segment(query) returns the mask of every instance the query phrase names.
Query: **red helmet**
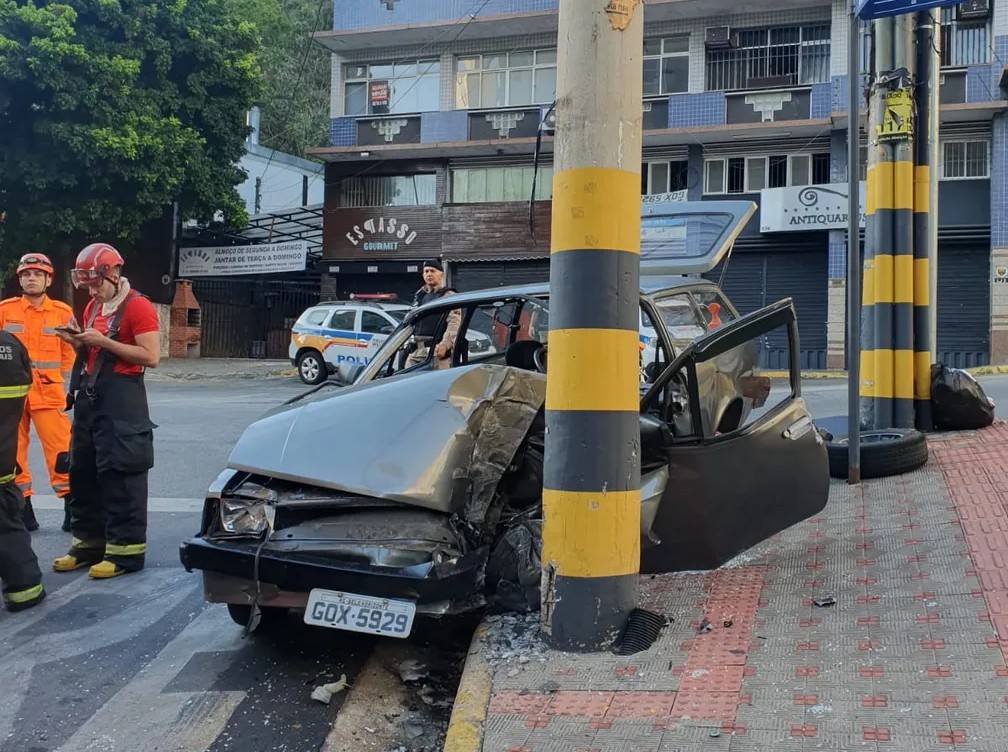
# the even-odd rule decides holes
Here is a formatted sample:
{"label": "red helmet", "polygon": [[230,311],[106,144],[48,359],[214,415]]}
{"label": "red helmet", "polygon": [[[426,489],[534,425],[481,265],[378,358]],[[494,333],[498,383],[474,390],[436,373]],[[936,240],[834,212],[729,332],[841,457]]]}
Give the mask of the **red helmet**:
{"label": "red helmet", "polygon": [[74,268],[71,273],[72,280],[75,287],[92,287],[100,284],[108,275],[111,269],[124,264],[124,260],[118,251],[111,245],[104,243],[93,243],[84,248],[78,255]]}
{"label": "red helmet", "polygon": [[19,276],[23,271],[35,269],[54,277],[54,271],[53,266],[50,260],[46,255],[38,253],[29,253],[22,256],[17,267],[17,275]]}

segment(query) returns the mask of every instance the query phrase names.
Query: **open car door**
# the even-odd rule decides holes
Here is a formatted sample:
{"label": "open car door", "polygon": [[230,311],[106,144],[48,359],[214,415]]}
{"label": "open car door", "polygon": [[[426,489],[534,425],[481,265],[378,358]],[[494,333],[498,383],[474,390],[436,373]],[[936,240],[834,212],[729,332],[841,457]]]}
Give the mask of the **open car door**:
{"label": "open car door", "polygon": [[[664,460],[669,468],[669,480],[646,541],[642,540],[641,572],[649,573],[716,568],[754,545],[821,511],[827,503],[830,483],[826,448],[800,395],[797,324],[793,302],[787,298],[741,318],[693,342],[676,357],[641,398],[642,420],[657,418],[669,429],[642,434],[642,460],[650,466]],[[790,375],[787,384],[761,376],[757,368],[759,343],[773,331],[783,329],[790,348]]]}

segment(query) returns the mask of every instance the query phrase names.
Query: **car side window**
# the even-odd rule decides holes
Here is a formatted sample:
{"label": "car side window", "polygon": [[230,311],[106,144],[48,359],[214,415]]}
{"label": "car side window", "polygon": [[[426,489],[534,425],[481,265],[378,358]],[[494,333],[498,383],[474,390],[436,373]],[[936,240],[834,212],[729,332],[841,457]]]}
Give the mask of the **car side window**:
{"label": "car side window", "polygon": [[314,310],[308,313],[304,321],[305,325],[314,326],[322,326],[329,314],[328,310],[322,309],[318,310]]}
{"label": "car side window", "polygon": [[361,320],[361,331],[365,333],[378,334],[386,334],[391,332],[394,327],[385,317],[372,311],[362,311]]}
{"label": "car side window", "polygon": [[664,297],[654,302],[663,320],[664,325],[674,341],[687,343],[705,334],[707,330],[707,323],[702,317],[688,294],[683,293]]}
{"label": "car side window", "polygon": [[328,325],[328,328],[332,329],[353,331],[355,330],[356,310],[341,310],[333,313]]}

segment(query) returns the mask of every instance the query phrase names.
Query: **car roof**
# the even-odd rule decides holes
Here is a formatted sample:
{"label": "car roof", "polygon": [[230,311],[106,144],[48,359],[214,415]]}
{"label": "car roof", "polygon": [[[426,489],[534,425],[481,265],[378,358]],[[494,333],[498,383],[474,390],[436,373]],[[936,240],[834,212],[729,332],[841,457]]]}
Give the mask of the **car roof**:
{"label": "car roof", "polygon": [[[438,307],[450,307],[471,305],[490,300],[515,297],[549,297],[551,285],[547,282],[526,284],[502,286],[455,293],[425,304],[416,310],[428,310]],[[648,296],[663,292],[688,287],[708,286],[715,287],[714,283],[702,277],[690,276],[640,275],[640,293]],[[406,318],[413,319],[412,314]]]}

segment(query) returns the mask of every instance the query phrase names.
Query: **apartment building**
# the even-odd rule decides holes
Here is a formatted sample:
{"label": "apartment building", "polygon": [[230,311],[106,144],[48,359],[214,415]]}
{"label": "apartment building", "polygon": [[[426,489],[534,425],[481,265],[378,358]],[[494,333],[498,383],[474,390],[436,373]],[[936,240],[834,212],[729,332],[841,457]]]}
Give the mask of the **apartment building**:
{"label": "apartment building", "polygon": [[[537,138],[556,91],[557,0],[336,0],[332,31],[316,35],[333,53],[331,146],[313,152],[326,161],[323,291],[328,297],[353,292],[413,292],[424,258],[441,257],[456,288],[463,289],[548,279],[553,139],[543,134],[538,170],[532,167]],[[741,235],[727,264],[712,271],[743,313],[786,295],[794,298],[798,312],[803,365],[810,368],[843,367],[846,264],[847,5],[801,0],[766,0],[758,13],[741,13],[725,0],[649,0],[645,6],[642,197],[665,200],[751,199],[760,207]],[[942,11],[938,346],[940,360],[960,366],[1008,362],[1008,209],[1005,205],[1008,129],[1002,77],[1008,55],[1008,6],[975,0]]]}

